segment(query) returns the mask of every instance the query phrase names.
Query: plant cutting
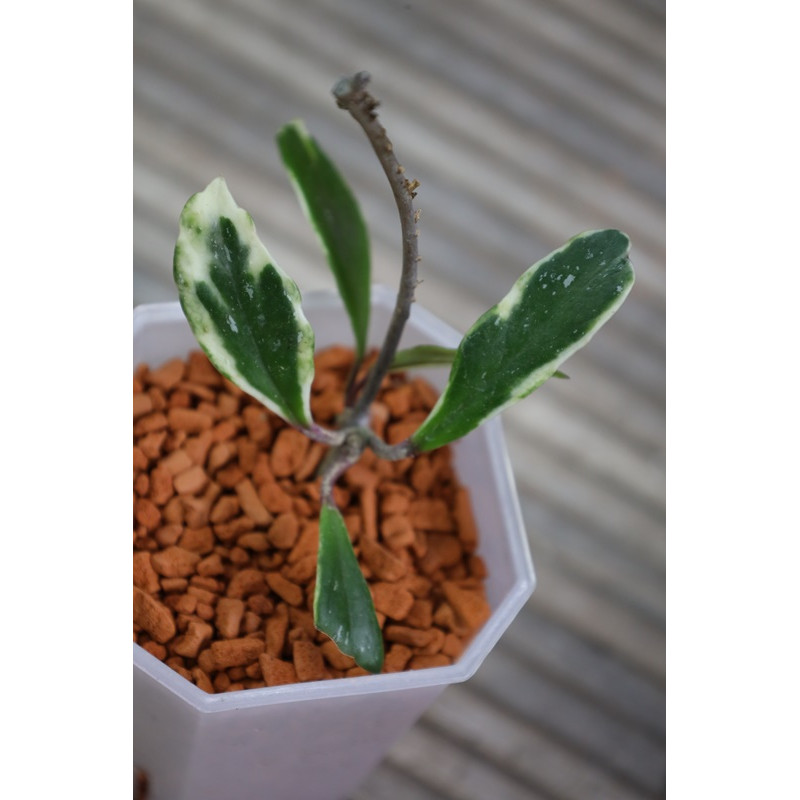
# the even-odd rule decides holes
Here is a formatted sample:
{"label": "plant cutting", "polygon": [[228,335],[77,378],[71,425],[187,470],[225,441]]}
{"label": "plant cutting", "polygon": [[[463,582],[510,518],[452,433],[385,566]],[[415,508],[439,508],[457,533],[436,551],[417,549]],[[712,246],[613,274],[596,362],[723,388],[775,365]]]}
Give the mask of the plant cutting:
{"label": "plant cutting", "polygon": [[[583,344],[619,306],[632,285],[627,238],[616,230],[585,233],[528,269],[507,295],[461,335],[413,302],[418,259],[414,199],[419,183],[408,180],[377,117],[364,73],[337,83],[333,95],[363,128],[388,177],[401,218],[403,257],[399,292],[370,284],[369,244],[359,207],[339,172],[300,122],[289,123],[278,135],[278,146],[300,199],[328,258],[340,293],[299,292],[258,241],[251,217],[235,203],[222,179],[189,200],[182,215],[174,266],[181,302],[139,306],[134,311],[134,363],[164,365],[187,358],[199,343],[239,397],[236,415],[261,403],[286,432],[329,454],[321,462],[316,489],[319,540],[311,559],[316,581],[301,601],[314,607],[317,625],[364,666],[345,680],[316,679],[250,688],[232,683],[209,690],[146,648],[153,642],[134,645],[134,761],[150,778],[151,800],[178,800],[269,796],[289,800],[347,797],[402,733],[424,712],[445,686],[471,677],[533,591],[534,575],[498,413],[558,373],[560,363]],[[342,501],[359,458],[403,472],[445,454],[451,447],[458,481],[471,495],[480,554],[486,565],[485,597],[490,615],[446,667],[389,669],[393,644],[384,658],[376,635],[375,608],[342,526]],[[398,379],[395,372],[437,365],[425,375],[440,394],[406,436],[385,440],[369,425],[375,393]],[[353,366],[342,377],[344,400],[337,416],[318,414],[311,357],[353,336]],[[214,613],[202,584],[175,590],[188,579],[163,574],[146,576],[165,603],[174,601],[178,626],[183,600],[195,598],[197,614],[185,613],[185,641]],[[133,483],[143,501],[153,488],[153,475],[142,474],[161,458],[174,459],[178,450],[156,446]],[[187,520],[187,524],[148,528],[138,543],[152,545],[159,534],[195,536],[204,531]],[[209,461],[201,454],[177,477],[180,482],[201,476]],[[197,512],[192,492],[171,499]],[[261,446],[245,431],[240,438],[250,452]],[[216,603],[230,605],[230,592],[217,590]],[[319,642],[313,629],[295,632]],[[219,490],[217,470],[207,488]],[[200,622],[200,596],[209,601]],[[259,663],[229,669],[242,674]],[[343,522],[352,530],[352,505]],[[183,440],[198,446],[203,434]],[[189,394],[179,381],[174,395]],[[176,402],[175,416],[190,409]]]}
{"label": "plant cutting", "polygon": [[[397,462],[458,441],[559,373],[560,364],[587,342],[621,305],[634,283],[627,236],[616,229],[582,233],[526,270],[499,302],[476,320],[455,348],[430,344],[399,348],[418,282],[418,211],[413,204],[420,182],[408,178],[376,113],[377,102],[367,90],[369,76],[362,72],[338,82],[333,90],[336,101],[361,126],[388,179],[399,214],[402,234],[402,263],[399,288],[384,340],[374,356],[367,347],[371,308],[371,274],[368,235],[357,201],[339,171],[301,122],[291,122],[278,133],[277,145],[303,208],[322,245],[342,299],[354,338],[355,361],[345,385],[345,407],[332,427],[313,419],[309,399],[314,373],[315,334],[304,313],[300,290],[277,265],[257,236],[251,215],[237,205],[222,177],[188,200],[182,212],[174,259],[174,275],[183,312],[200,346],[220,373],[310,439],[329,448],[319,470],[320,493],[319,540],[313,608],[315,625],[362,668],[378,674],[384,662],[383,637],[372,599],[335,498],[337,482],[368,448],[381,458]],[[369,410],[387,374],[394,370],[427,365],[449,366],[449,375],[439,399],[416,430],[400,442],[387,443],[370,428]]]}

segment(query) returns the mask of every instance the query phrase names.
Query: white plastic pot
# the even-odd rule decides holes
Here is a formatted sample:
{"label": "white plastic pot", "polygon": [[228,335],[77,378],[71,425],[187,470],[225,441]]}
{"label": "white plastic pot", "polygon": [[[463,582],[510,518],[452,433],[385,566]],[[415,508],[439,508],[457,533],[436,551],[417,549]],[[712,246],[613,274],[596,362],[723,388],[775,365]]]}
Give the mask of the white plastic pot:
{"label": "white plastic pot", "polygon": [[[478,551],[488,567],[487,594],[493,614],[456,663],[450,666],[381,675],[323,681],[210,695],[205,693],[134,643],[134,765],[148,772],[150,787],[148,800],[317,800],[335,800],[351,793],[384,756],[392,744],[417,720],[447,685],[464,681],[473,675],[534,590],[535,579],[499,418],[493,419],[455,445],[455,464],[460,481],[469,488],[480,539]],[[199,348],[177,302],[139,306],[134,311],[134,364],[144,362],[154,366]],[[317,348],[351,342],[352,334],[340,300],[334,293],[320,292],[304,295],[303,308],[316,334]],[[420,307],[414,305],[401,346],[428,343],[457,347],[460,334]],[[383,287],[373,288],[372,342],[380,342],[391,316],[395,294]],[[426,370],[424,377],[441,390],[447,377],[447,369]]]}

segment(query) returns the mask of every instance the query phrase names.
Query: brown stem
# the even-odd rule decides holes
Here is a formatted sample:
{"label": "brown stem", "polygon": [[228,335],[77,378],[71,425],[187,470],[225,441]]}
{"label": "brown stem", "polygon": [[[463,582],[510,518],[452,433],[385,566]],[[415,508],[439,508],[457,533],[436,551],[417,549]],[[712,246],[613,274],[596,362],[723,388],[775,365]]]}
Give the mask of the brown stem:
{"label": "brown stem", "polygon": [[364,130],[389,181],[399,213],[402,233],[402,271],[396,304],[380,353],[370,372],[363,390],[353,410],[352,420],[358,420],[365,415],[391,365],[413,302],[417,284],[418,244],[417,217],[412,202],[419,183],[405,178],[403,169],[394,154],[393,146],[375,112],[378,102],[365,90],[371,76],[365,72],[360,72],[349,78],[342,78],[332,90],[339,106],[348,111]]}

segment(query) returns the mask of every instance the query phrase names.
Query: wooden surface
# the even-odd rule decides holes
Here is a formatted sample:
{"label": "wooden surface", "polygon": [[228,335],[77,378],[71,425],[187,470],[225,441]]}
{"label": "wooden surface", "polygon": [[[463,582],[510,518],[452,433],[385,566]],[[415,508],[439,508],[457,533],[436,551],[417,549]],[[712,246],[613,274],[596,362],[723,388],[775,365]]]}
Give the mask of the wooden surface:
{"label": "wooden surface", "polygon": [[550,382],[503,417],[538,579],[532,599],[473,680],[448,689],[354,796],[356,800],[530,798],[648,798],[664,796],[665,753],[664,322],[664,3],[657,0],[443,0],[437,2],[212,0],[135,0],[134,9],[134,302],[175,299],[170,266],[178,216],[185,200],[218,174],[225,176],[239,203],[250,210],[272,254],[304,291],[334,285],[279,162],[273,135],[287,121],[300,116],[342,169],[362,203],[372,237],[375,282],[395,286],[398,277],[399,227],[389,189],[356,124],[336,107],[329,92],[337,77],[363,69],[373,74],[372,91],[382,100],[381,115],[409,177],[420,179],[422,278],[416,300],[462,331],[500,298],[525,268],[581,230],[616,226],[631,235],[637,283],[620,313],[564,367],[572,380]]}

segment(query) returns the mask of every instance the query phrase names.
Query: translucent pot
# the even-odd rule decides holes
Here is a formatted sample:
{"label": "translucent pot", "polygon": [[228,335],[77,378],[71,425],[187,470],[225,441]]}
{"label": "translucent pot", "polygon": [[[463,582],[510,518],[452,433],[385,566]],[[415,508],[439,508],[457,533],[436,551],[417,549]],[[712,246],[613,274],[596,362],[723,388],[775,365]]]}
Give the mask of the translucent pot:
{"label": "translucent pot", "polygon": [[[333,800],[350,795],[387,752],[393,743],[418,719],[447,685],[467,680],[475,672],[532,593],[535,579],[500,423],[497,417],[454,445],[455,465],[461,483],[469,488],[480,539],[479,552],[488,567],[487,594],[493,614],[454,665],[382,675],[331,680],[210,695],[196,687],[134,643],[134,765],[147,771],[150,784],[149,800],[256,800]],[[134,365],[143,362],[156,366],[173,357],[184,357],[198,346],[177,302],[138,306],[134,311]],[[350,327],[339,297],[332,293],[321,292],[304,295],[303,308],[316,334],[317,348],[352,342]],[[427,343],[455,347],[461,339],[457,332],[420,307],[414,306],[402,343],[404,347]],[[379,343],[390,319],[395,295],[383,287],[373,288],[372,342]],[[441,390],[447,377],[447,369],[426,370],[425,378]]]}

